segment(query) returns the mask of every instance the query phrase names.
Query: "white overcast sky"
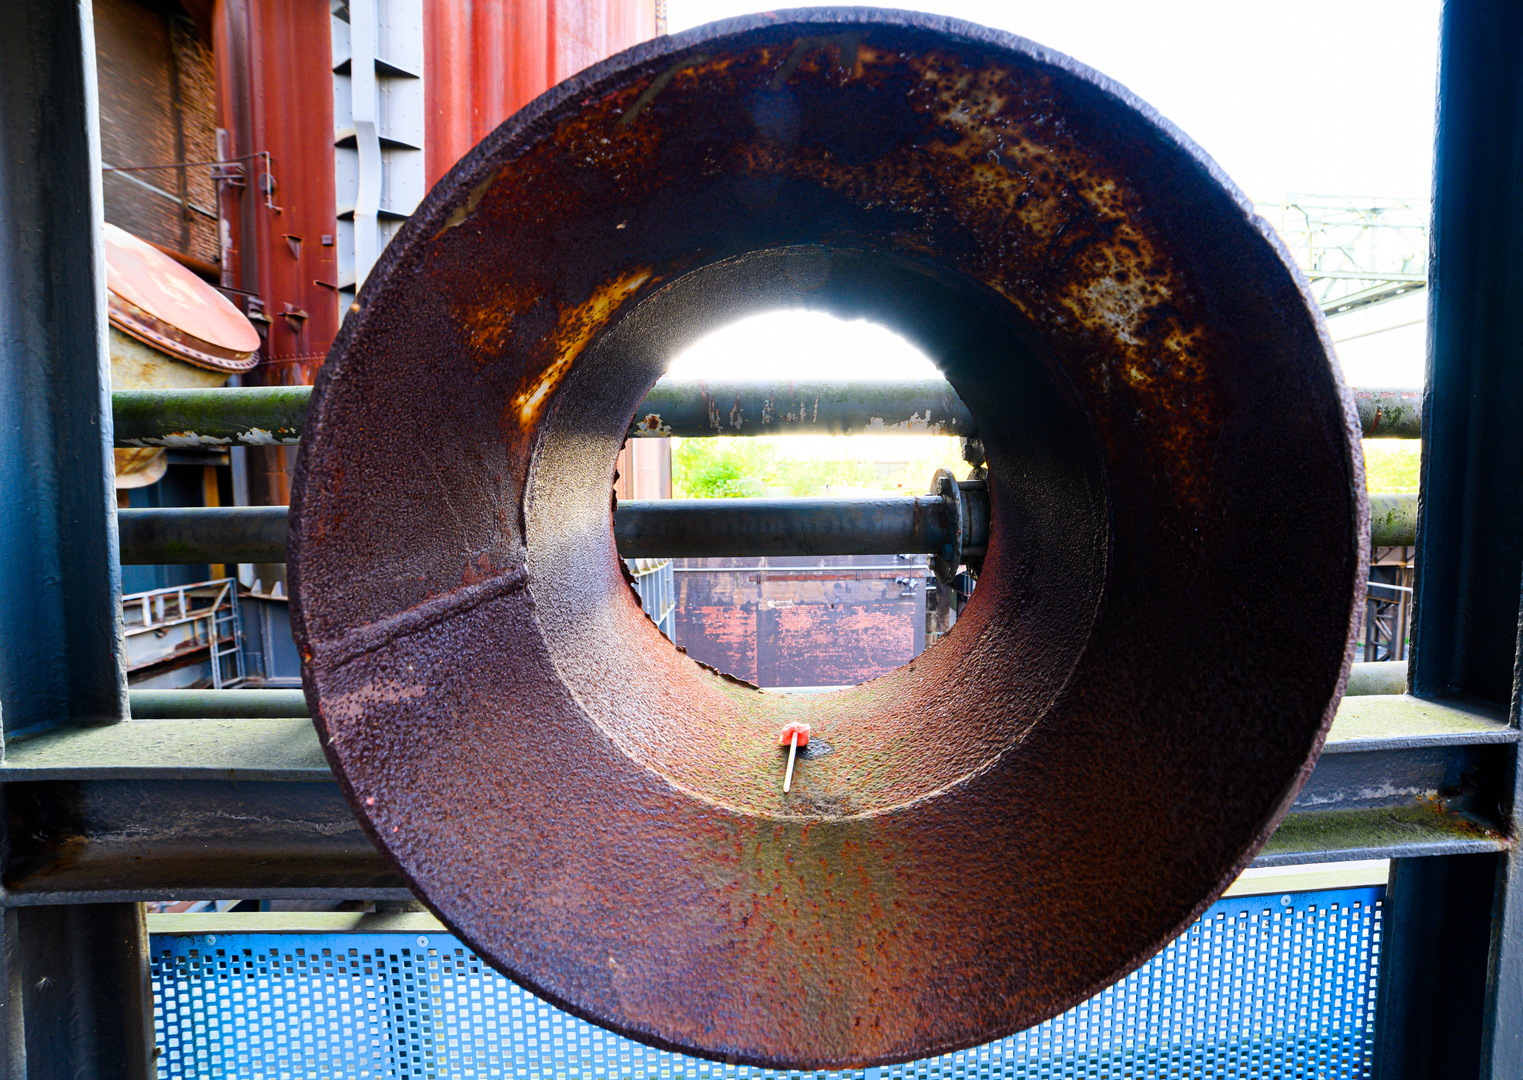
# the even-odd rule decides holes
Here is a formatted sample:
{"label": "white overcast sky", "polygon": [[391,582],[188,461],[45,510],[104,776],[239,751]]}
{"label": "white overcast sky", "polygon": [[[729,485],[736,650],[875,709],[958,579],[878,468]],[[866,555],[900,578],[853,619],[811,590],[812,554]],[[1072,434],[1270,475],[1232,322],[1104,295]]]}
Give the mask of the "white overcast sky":
{"label": "white overcast sky", "polygon": [[[904,7],[962,18],[1015,33],[1062,51],[1118,81],[1155,107],[1213,157],[1254,201],[1278,202],[1288,193],[1427,197],[1430,190],[1439,0],[924,0]],[[715,377],[888,377],[924,373],[913,349],[888,335],[878,338],[819,316],[776,313],[747,321],[700,342],[674,364],[673,374]],[[1418,323],[1384,333],[1362,335],[1340,350],[1349,379],[1357,384],[1410,384],[1421,379],[1421,310],[1416,306]],[[773,7],[740,0],[668,0],[668,29],[674,33],[703,23]],[[796,342],[780,357],[779,334],[791,334]],[[1412,319],[1392,312],[1392,325]]]}

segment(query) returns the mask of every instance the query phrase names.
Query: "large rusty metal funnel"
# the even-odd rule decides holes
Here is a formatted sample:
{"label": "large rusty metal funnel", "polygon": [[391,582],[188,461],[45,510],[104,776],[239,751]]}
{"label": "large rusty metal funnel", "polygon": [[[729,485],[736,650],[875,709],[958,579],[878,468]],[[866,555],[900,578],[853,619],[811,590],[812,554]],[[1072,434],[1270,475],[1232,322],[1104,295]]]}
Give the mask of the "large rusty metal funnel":
{"label": "large rusty metal funnel", "polygon": [[[1067,58],[1006,34],[928,16],[848,8],[750,17],[643,44],[560,85],[492,133],[437,186],[377,265],[319,377],[304,437],[292,511],[294,614],[307,694],[332,763],[365,827],[436,913],[509,976],[575,1013],[643,1041],[715,1058],[776,1066],[835,1067],[911,1059],[983,1042],[1049,1018],[1141,965],[1204,909],[1264,843],[1310,769],[1346,677],[1362,594],[1367,526],[1356,415],[1316,308],[1273,234],[1203,153],[1128,92]],[[911,664],[862,687],[809,699],[765,693],[699,667],[659,636],[627,587],[612,543],[612,464],[637,404],[684,343],[748,312],[790,304],[872,318],[908,335],[938,361],[973,413],[989,454],[992,533],[977,593],[950,635]],[[785,798],[777,731],[793,719],[812,723],[815,737]]]}

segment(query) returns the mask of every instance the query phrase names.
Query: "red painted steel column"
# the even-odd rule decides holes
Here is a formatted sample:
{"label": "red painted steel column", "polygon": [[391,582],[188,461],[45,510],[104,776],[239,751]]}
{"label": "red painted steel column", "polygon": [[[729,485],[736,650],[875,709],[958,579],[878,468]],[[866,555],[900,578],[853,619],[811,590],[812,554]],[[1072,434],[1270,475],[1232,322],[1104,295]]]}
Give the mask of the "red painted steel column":
{"label": "red painted steel column", "polygon": [[[217,9],[217,59],[221,119],[227,156],[243,158],[244,186],[235,194],[229,232],[241,265],[236,286],[251,293],[249,311],[265,335],[260,364],[245,382],[270,385],[310,385],[341,323],[337,297],[336,216],[333,134],[333,83],[328,5],[317,0],[222,0]],[[281,505],[289,500],[290,450],[276,447],[250,450],[251,501]]]}
{"label": "red painted steel column", "polygon": [[561,80],[598,61],[655,35],[654,0],[479,0],[475,3],[429,3],[424,7],[425,91],[427,115],[426,178],[431,186],[472,146],[518,109]]}
{"label": "red painted steel column", "polygon": [[[332,240],[337,230],[333,137],[334,130],[329,7],[319,0],[254,0],[249,4],[251,61],[253,69],[252,119],[257,150],[269,151],[274,182],[273,209],[261,202],[258,236],[261,259],[259,282],[270,324],[263,373],[268,384],[310,384],[338,329],[336,253]],[[245,199],[266,194],[245,190]]]}

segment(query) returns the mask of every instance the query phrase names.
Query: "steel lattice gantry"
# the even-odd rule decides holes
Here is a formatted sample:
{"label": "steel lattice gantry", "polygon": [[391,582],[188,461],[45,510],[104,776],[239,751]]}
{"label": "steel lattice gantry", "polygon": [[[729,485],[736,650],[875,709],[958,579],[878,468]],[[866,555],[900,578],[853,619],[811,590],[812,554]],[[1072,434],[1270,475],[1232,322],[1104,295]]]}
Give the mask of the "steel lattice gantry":
{"label": "steel lattice gantry", "polygon": [[[9,242],[0,246],[0,377],[7,434],[0,452],[0,703],[4,718],[3,1016],[0,1057],[11,1077],[150,1076],[152,1046],[145,935],[137,900],[170,896],[334,896],[403,899],[409,895],[354,822],[305,720],[235,717],[143,729],[130,724],[120,650],[117,526],[109,475],[113,437],[105,363],[99,166],[89,5],[20,3],[0,40],[0,215]],[[1511,255],[1523,238],[1523,11],[1503,2],[1454,1],[1444,13],[1431,277],[1432,352],[1424,418],[1424,465],[1411,696],[1350,697],[1301,801],[1259,858],[1262,865],[1384,855],[1394,858],[1383,952],[1377,1068],[1382,1078],[1523,1075],[1523,985],[1516,863],[1517,632],[1523,541],[1523,473],[1512,460],[1519,433],[1512,404],[1523,391],[1521,276]],[[1358,794],[1377,789],[1399,793],[1376,801]]]}

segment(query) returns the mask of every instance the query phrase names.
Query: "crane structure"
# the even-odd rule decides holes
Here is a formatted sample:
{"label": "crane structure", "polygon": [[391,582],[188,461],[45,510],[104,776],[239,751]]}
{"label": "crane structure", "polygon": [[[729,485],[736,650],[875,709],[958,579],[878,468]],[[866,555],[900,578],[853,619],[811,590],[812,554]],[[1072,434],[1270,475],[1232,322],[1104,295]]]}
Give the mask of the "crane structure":
{"label": "crane structure", "polygon": [[1431,208],[1429,200],[1391,197],[1287,194],[1279,204],[1259,204],[1259,213],[1274,225],[1298,264],[1311,282],[1313,293],[1326,316],[1333,317],[1382,304],[1426,288]]}

